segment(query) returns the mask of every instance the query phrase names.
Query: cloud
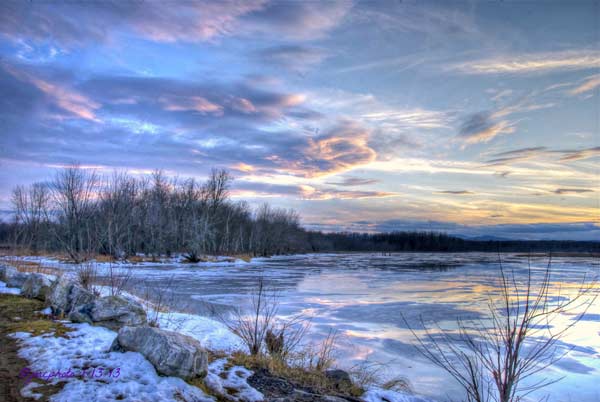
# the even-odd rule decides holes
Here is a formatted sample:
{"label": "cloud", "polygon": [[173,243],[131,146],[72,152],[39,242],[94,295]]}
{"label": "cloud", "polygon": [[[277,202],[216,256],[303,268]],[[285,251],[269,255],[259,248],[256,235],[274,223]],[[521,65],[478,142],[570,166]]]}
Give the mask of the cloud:
{"label": "cloud", "polygon": [[346,177],[340,182],[328,182],[327,184],[343,186],[358,186],[378,183],[381,180],[375,179],[366,179],[355,177],[349,176],[351,177]]}
{"label": "cloud", "polygon": [[559,150],[553,152],[559,153],[563,155],[560,159],[560,161],[568,162],[587,159],[600,156],[600,147],[594,147],[578,150]]}
{"label": "cloud", "polygon": [[381,198],[392,197],[397,195],[396,193],[375,191],[356,191],[338,190],[333,188],[321,186],[301,185],[294,185],[272,184],[261,182],[239,180],[234,182],[232,192],[234,196],[249,197],[263,197],[286,196],[298,199],[323,201],[323,200],[346,199],[358,199]]}
{"label": "cloud", "polygon": [[[261,173],[278,173],[304,177],[315,177],[343,172],[374,161],[377,154],[368,144],[372,130],[358,122],[346,119],[338,120],[336,114],[328,117],[337,123],[325,124],[323,134],[316,134],[305,127],[322,118],[321,114],[307,108],[305,94],[280,92],[250,86],[243,82],[197,82],[155,77],[99,76],[80,81],[60,71],[41,66],[26,69],[10,64],[12,73],[0,68],[0,79],[12,95],[12,102],[0,102],[0,128],[12,134],[1,139],[2,153],[11,159],[27,158],[44,163],[71,163],[75,160],[111,166],[139,163],[144,168],[176,167],[189,172],[201,166],[230,166],[242,162]],[[48,125],[45,120],[58,115],[69,119],[62,124]],[[19,85],[13,84],[15,75],[22,78]],[[28,116],[25,122],[18,116]]]}
{"label": "cloud", "polygon": [[321,63],[328,55],[326,51],[320,48],[297,45],[285,45],[266,48],[255,53],[256,57],[268,66],[272,64],[295,71],[303,72],[307,70],[313,65]]}
{"label": "cloud", "polygon": [[[506,165],[511,163],[520,162],[536,158],[540,155],[546,153],[546,147],[529,147],[527,148],[522,148],[498,153],[494,154],[492,159],[485,162],[488,166],[499,165]],[[504,172],[505,177],[509,172]]]}
{"label": "cloud", "polygon": [[447,68],[448,70],[468,74],[524,74],[595,69],[600,67],[600,52],[596,50],[576,50],[555,52],[535,53],[516,55],[506,55],[492,58],[476,60],[452,65]]}
{"label": "cloud", "polygon": [[467,144],[471,144],[481,142],[487,142],[491,140],[495,137],[502,134],[509,134],[515,131],[514,125],[506,120],[495,121],[491,112],[487,111],[470,114],[463,122],[459,129],[459,137],[464,140]]}
{"label": "cloud", "polygon": [[129,31],[145,39],[161,42],[185,41],[189,42],[204,41],[220,36],[232,34],[242,16],[261,9],[264,5],[264,0],[251,0],[242,2],[232,1],[213,2],[209,1],[184,2],[175,7],[170,4],[157,2],[115,1],[91,2],[80,3],[76,2],[27,2],[11,1],[3,2],[0,20],[1,33],[11,38],[31,40],[38,43],[53,42],[69,48],[91,43],[114,41],[116,33]]}
{"label": "cloud", "polygon": [[463,195],[474,195],[475,193],[471,191],[465,190],[446,190],[442,191],[437,191],[436,193],[440,194],[444,194]]}
{"label": "cloud", "polygon": [[542,158],[543,157],[548,158],[556,155],[560,155],[559,162],[569,162],[588,159],[600,156],[600,147],[585,148],[577,150],[550,150],[546,147],[528,147],[497,153],[492,155],[493,157],[485,162],[486,165],[491,166],[498,165],[498,166]]}
{"label": "cloud", "polygon": [[308,40],[320,38],[327,32],[342,22],[353,6],[353,2],[349,0],[335,0],[324,2],[311,2],[295,1],[291,2],[271,1],[259,9],[249,14],[241,21],[242,29],[251,32],[264,34],[269,36],[278,35],[288,39],[297,40]]}
{"label": "cloud", "polygon": [[40,94],[39,99],[44,98],[46,104],[44,116],[54,119],[77,118],[98,122],[100,121],[96,116],[96,110],[102,106],[83,94],[71,88],[68,84],[55,82],[41,78],[29,72],[25,69],[6,63],[1,63],[0,68],[4,74],[9,75],[18,80],[23,84],[29,85],[37,90]]}
{"label": "cloud", "polygon": [[573,96],[583,94],[588,92],[593,91],[600,86],[600,74],[596,74],[586,78],[583,83],[582,83],[572,90],[568,91],[569,94]]}
{"label": "cloud", "polygon": [[375,151],[368,145],[370,130],[356,122],[348,120],[343,120],[323,135],[308,138],[306,144],[302,144],[301,148],[297,149],[301,157],[292,160],[274,154],[272,160],[276,161],[283,171],[306,177],[317,177],[346,171],[358,166],[364,165],[374,161],[377,155]]}
{"label": "cloud", "polygon": [[199,0],[181,3],[175,7],[169,2],[109,1],[99,2],[39,2],[5,1],[0,3],[0,33],[16,42],[29,41],[36,43],[53,43],[65,48],[71,48],[97,43],[116,43],[120,34],[131,34],[144,39],[162,43],[211,41],[226,36],[270,35],[280,38],[301,39],[315,39],[337,25],[351,8],[353,3],[345,1],[332,1],[322,4],[307,2],[284,2],[261,0],[229,0],[219,1]]}
{"label": "cloud", "polygon": [[556,194],[562,195],[586,193],[594,191],[590,189],[570,188],[559,188],[553,191]]}

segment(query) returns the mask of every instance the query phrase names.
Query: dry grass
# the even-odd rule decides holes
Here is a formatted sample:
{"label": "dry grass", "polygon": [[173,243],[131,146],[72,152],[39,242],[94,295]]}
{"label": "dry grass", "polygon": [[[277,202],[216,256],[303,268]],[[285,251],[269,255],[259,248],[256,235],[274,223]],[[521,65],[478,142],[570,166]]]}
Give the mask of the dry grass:
{"label": "dry grass", "polygon": [[48,316],[43,315],[36,312],[43,308],[43,302],[15,295],[0,295],[0,309],[2,318],[7,320],[4,329],[6,333],[23,332],[28,332],[35,336],[48,333],[52,333],[58,337],[67,337],[67,334],[73,330],[64,326],[59,322],[53,320]]}
{"label": "dry grass", "polygon": [[153,256],[149,256],[143,255],[145,256],[137,255],[132,255],[134,256],[127,257],[126,261],[130,263],[141,263],[150,262],[152,263],[163,262],[163,259],[159,257]]}
{"label": "dry grass", "polygon": [[242,260],[246,262],[251,262],[252,258],[253,258],[251,254],[245,253],[247,254],[236,254],[231,257],[233,258]]}
{"label": "dry grass", "polygon": [[17,270],[21,272],[34,273],[38,273],[54,275],[61,275],[62,271],[59,269],[45,266],[39,262],[35,261],[27,261],[16,258],[3,258],[2,262],[17,269]]}
{"label": "dry grass", "polygon": [[300,367],[291,366],[282,360],[262,354],[256,355],[251,355],[240,352],[235,352],[230,356],[229,363],[230,367],[236,365],[245,367],[251,370],[265,369],[274,376],[285,378],[297,388],[310,389],[319,394],[339,394],[357,397],[364,394],[364,389],[354,384],[349,384],[343,389],[339,389],[335,383],[325,375],[325,371]]}

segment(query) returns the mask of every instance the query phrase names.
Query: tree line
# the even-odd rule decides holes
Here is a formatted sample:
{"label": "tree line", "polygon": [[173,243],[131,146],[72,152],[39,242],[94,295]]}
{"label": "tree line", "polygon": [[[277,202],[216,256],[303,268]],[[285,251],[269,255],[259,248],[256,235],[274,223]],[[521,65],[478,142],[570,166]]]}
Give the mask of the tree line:
{"label": "tree line", "polygon": [[51,182],[16,187],[11,194],[15,220],[1,231],[11,243],[34,251],[61,251],[67,253],[73,261],[81,262],[93,254],[103,254],[122,259],[140,252],[154,257],[182,253],[192,262],[199,261],[201,255],[219,255],[248,254],[260,256],[298,252],[304,250],[301,238],[304,232],[299,223],[299,216],[291,210],[273,208],[266,204],[252,210],[246,202],[234,202],[228,197],[232,178],[226,170],[213,170],[206,182],[200,183],[193,179],[183,180],[169,179],[159,170],[149,177],[137,178],[125,173],[115,173],[104,178],[93,171],[71,166],[57,173]]}
{"label": "tree line", "polygon": [[393,252],[420,251],[600,251],[600,242],[518,241],[472,241],[436,232],[347,233],[327,233],[305,230],[300,223],[300,218],[296,211],[270,207],[267,203],[252,209],[247,202],[231,200],[229,190],[233,179],[226,170],[213,170],[205,182],[167,178],[160,170],[141,178],[116,172],[108,176],[100,176],[96,172],[74,166],[59,171],[50,182],[15,187],[12,194],[13,221],[0,224],[0,242],[34,251],[63,251],[76,263],[99,253],[121,259],[140,253],[155,257],[181,252],[191,262],[199,261],[202,255],[239,255],[264,256],[308,252],[359,251]]}

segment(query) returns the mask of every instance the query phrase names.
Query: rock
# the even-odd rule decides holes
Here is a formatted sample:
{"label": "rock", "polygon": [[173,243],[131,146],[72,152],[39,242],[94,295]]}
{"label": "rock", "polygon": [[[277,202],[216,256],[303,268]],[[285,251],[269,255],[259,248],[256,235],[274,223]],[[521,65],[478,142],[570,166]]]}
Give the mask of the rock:
{"label": "rock", "polygon": [[325,373],[326,378],[328,378],[337,390],[342,391],[350,389],[352,386],[352,381],[350,375],[346,371],[338,369],[333,369],[331,370],[326,370]]}
{"label": "rock", "polygon": [[4,282],[6,282],[7,287],[16,288],[21,288],[29,276],[31,274],[18,271],[15,267],[6,266],[4,272]]}
{"label": "rock", "polygon": [[270,400],[273,402],[343,402],[356,401],[357,399],[353,398],[349,398],[341,397],[330,395],[323,395],[306,392],[298,389],[295,389],[291,395],[273,399]]}
{"label": "rock", "polygon": [[69,294],[75,283],[68,276],[64,275],[53,282],[49,292],[46,297],[46,304],[51,307],[55,315],[59,315],[68,314],[70,309],[69,300]]}
{"label": "rock", "polygon": [[67,305],[69,313],[77,309],[81,306],[88,304],[94,301],[96,297],[93,293],[77,285],[73,285],[70,290],[67,297],[68,304]]}
{"label": "rock", "polygon": [[44,301],[51,288],[52,282],[50,277],[46,275],[38,273],[33,273],[28,276],[21,289],[21,295],[30,298],[35,298]]}
{"label": "rock", "polygon": [[276,396],[287,396],[293,393],[294,387],[292,383],[285,378],[273,375],[267,370],[263,368],[255,369],[253,373],[247,380],[248,384],[265,395],[265,397],[272,398]]}
{"label": "rock", "polygon": [[196,339],[174,332],[146,326],[142,327],[133,327],[127,326],[120,329],[117,337],[110,349],[114,351],[121,350],[138,352],[151,362],[159,373],[168,376],[175,376],[187,379],[206,376],[208,368],[208,355]]}
{"label": "rock", "polygon": [[89,303],[77,306],[71,310],[70,319],[76,322],[90,322],[101,325],[113,330],[117,330],[124,326],[134,326],[145,325],[147,320],[145,311],[139,303],[116,296],[108,296],[95,299]]}
{"label": "rock", "polygon": [[0,281],[6,282],[5,278],[5,274],[7,266],[3,264],[0,264]]}

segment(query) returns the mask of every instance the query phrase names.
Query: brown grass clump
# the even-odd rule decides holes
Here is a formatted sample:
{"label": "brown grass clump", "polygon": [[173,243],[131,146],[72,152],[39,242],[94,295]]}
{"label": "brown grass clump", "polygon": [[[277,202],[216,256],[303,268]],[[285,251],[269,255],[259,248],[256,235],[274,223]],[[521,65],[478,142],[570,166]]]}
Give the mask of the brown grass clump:
{"label": "brown grass clump", "polygon": [[339,389],[339,384],[334,383],[331,379],[327,377],[324,370],[320,370],[313,368],[308,368],[297,366],[291,366],[284,361],[264,354],[252,355],[240,352],[235,352],[230,358],[228,363],[230,367],[237,365],[245,367],[251,370],[258,370],[263,369],[268,371],[271,375],[284,378],[291,383],[297,388],[304,389],[308,389],[317,394],[340,394],[355,397],[364,394],[364,389],[353,383],[346,384],[346,388]]}
{"label": "brown grass clump", "polygon": [[21,259],[15,258],[6,258],[1,260],[5,264],[11,266],[15,268],[21,272],[34,273],[38,273],[55,275],[59,275],[63,272],[59,269],[45,266],[39,262],[35,261],[26,261]]}

